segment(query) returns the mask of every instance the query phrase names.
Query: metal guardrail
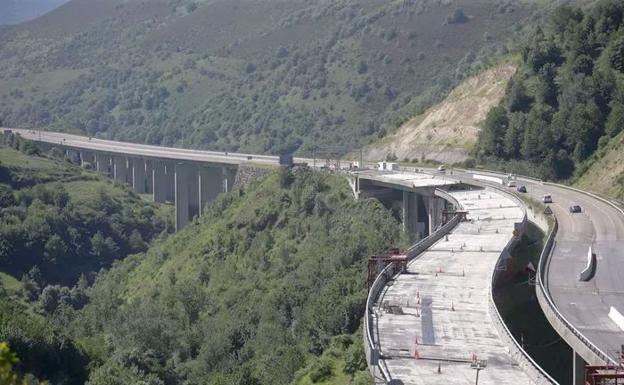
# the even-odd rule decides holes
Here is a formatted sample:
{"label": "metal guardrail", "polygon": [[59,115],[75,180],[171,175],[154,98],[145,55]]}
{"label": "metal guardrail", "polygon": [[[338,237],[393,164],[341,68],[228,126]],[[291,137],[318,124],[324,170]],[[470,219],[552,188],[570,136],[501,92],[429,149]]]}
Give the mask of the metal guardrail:
{"label": "metal guardrail", "polygon": [[[387,282],[400,272],[398,265],[391,263],[384,268],[374,281],[368,293],[364,318],[365,326],[364,340],[366,360],[373,376],[375,376],[374,368],[378,366],[386,383],[392,378],[385,365],[380,365],[380,350],[373,338],[374,333],[373,328],[373,308],[376,301]],[[423,252],[449,232],[459,223],[460,217],[456,214],[450,221],[433,233],[419,241],[408,249],[406,253],[410,262],[414,260]],[[456,207],[460,207],[459,203],[455,198],[451,197],[452,202]]]}
{"label": "metal guardrail", "polygon": [[[488,299],[490,311],[497,316],[493,318],[494,326],[498,329],[499,335],[506,343],[510,350],[510,355],[515,359],[518,364],[531,379],[536,384],[550,384],[559,385],[557,381],[550,376],[540,365],[536,363],[528,353],[520,345],[506,325],[494,301],[493,289],[497,278],[497,271],[495,268],[492,273]],[[521,225],[524,228],[527,222],[527,211],[523,201],[513,193],[507,191],[496,187],[489,186],[486,188],[492,188],[513,199],[523,212],[523,217]],[[503,255],[515,245],[519,239],[512,237],[503,250],[496,263],[498,265]]]}
{"label": "metal guardrail", "polygon": [[557,308],[553,301],[548,289],[547,274],[550,255],[554,249],[556,235],[559,227],[557,218],[553,214],[554,223],[541,254],[538,266],[537,278],[539,291],[538,294],[538,300],[542,296],[547,306],[561,323],[565,327],[596,356],[607,364],[617,365],[618,363],[591,342],[569,321],[565,317]]}
{"label": "metal guardrail", "polygon": [[[579,331],[557,308],[547,288],[547,270],[544,266],[553,250],[554,238],[558,230],[558,221],[555,217],[555,223],[542,252],[538,266],[538,272],[537,277],[540,293],[544,298],[545,303],[559,321],[587,348],[597,357],[606,364],[617,365],[618,363],[594,344]],[[522,176],[516,177],[532,182],[568,189],[586,195],[603,202],[613,207],[617,210],[624,216],[624,210],[614,203],[598,195],[568,186],[560,184],[548,182],[544,182],[538,179]],[[508,194],[516,196],[515,194],[507,192]],[[475,171],[465,170],[471,173]]]}

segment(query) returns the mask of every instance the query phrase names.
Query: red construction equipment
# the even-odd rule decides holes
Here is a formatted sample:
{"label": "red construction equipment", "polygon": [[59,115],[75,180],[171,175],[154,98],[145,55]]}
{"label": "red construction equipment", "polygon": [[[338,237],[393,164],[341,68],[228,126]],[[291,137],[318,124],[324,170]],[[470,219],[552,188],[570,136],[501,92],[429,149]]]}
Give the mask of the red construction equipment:
{"label": "red construction equipment", "polygon": [[624,385],[624,345],[622,345],[619,353],[618,351],[620,360],[619,365],[603,366],[597,366],[585,365],[585,385]]}
{"label": "red construction equipment", "polygon": [[401,251],[397,248],[392,248],[387,254],[374,256],[369,257],[368,262],[368,269],[367,286],[369,290],[378,274],[382,271],[384,267],[391,263],[395,264],[400,270],[404,270],[407,266],[408,259],[407,255],[401,253]]}

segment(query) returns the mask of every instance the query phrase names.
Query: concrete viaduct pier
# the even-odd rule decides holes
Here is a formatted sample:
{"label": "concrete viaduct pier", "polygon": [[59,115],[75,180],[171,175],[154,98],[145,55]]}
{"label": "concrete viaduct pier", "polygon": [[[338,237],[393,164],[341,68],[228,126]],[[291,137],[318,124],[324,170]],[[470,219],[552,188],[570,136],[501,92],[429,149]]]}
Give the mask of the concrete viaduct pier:
{"label": "concrete viaduct pier", "polygon": [[135,157],[122,155],[98,154],[93,157],[92,153],[80,151],[80,163],[84,165],[94,160],[96,170],[110,176],[117,182],[128,185],[136,194],[150,194],[155,202],[164,203],[169,202],[175,204],[175,219],[176,229],[180,229],[192,221],[194,217],[201,216],[205,208],[221,193],[231,191],[235,180],[238,167],[230,165],[206,164],[201,162],[183,161],[176,161],[154,158]]}
{"label": "concrete viaduct pier", "polygon": [[268,166],[280,166],[279,157],[273,156],[182,149],[104,140],[62,133],[44,132],[22,129],[11,129],[24,138],[57,147],[64,151],[67,158],[79,163],[84,167],[89,167],[111,178],[116,182],[127,185],[137,194],[150,194],[155,202],[175,204],[175,224],[177,231],[190,223],[194,218],[202,215],[205,208],[221,193],[232,191],[240,164],[249,164]]}

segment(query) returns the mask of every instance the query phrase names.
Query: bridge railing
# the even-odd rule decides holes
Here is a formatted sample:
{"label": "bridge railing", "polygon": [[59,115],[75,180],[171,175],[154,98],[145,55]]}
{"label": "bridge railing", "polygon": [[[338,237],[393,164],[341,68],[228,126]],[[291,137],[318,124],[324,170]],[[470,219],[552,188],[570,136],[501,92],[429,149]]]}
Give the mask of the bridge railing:
{"label": "bridge railing", "polygon": [[[400,271],[400,266],[396,264],[392,263],[385,267],[375,279],[370,289],[367,297],[364,321],[364,341],[366,360],[373,376],[376,376],[375,368],[379,368],[381,375],[386,382],[391,380],[390,374],[381,357],[379,342],[374,339],[375,332],[373,329],[373,317],[376,316],[374,310],[374,306],[387,282],[394,278]],[[460,216],[456,215],[436,231],[418,242],[409,248],[406,252],[409,262],[413,261],[424,251],[451,231],[460,222]],[[448,194],[450,202],[459,207],[459,202],[453,197]]]}
{"label": "bridge railing", "polygon": [[[537,282],[537,295],[541,308],[549,319],[558,321],[561,327],[565,328],[570,332],[591,352],[599,359],[608,365],[617,365],[618,363],[611,357],[595,345],[587,338],[559,311],[552,298],[548,289],[548,273],[549,259],[554,249],[555,239],[558,229],[558,222],[555,216],[555,222],[540,256],[540,260],[538,265]],[[534,178],[522,176],[517,176],[517,179],[549,185],[567,189],[592,197],[614,207],[617,210],[624,216],[624,210],[613,202],[598,195],[568,186],[554,183],[546,182]],[[470,172],[475,172],[479,173],[481,171],[464,170]],[[509,195],[516,196],[513,193],[507,192]],[[500,174],[490,172],[490,174]],[[524,204],[521,205],[524,209]],[[516,199],[520,200],[517,196]]]}
{"label": "bridge railing", "polygon": [[545,313],[548,312],[547,316],[552,320],[554,318],[560,322],[562,326],[568,330],[588,349],[601,360],[608,364],[617,365],[618,363],[590,341],[569,321],[565,317],[558,309],[553,300],[548,289],[548,270],[550,261],[550,257],[556,243],[555,238],[559,227],[557,218],[553,215],[554,219],[554,223],[546,241],[545,245],[540,256],[537,274],[537,284],[538,288],[537,293],[538,300]]}
{"label": "bridge railing", "polygon": [[[550,376],[524,349],[519,343],[508,328],[496,305],[494,298],[494,288],[500,271],[498,268],[504,256],[508,254],[519,240],[520,236],[511,237],[497,260],[496,267],[492,272],[488,299],[488,303],[491,314],[493,314],[492,320],[501,338],[508,348],[511,356],[535,384],[550,384],[559,385],[557,381]],[[524,229],[528,220],[526,208],[523,201],[514,194],[500,188],[488,186],[487,188],[493,189],[512,199],[522,210],[523,214],[521,222],[516,223],[516,228],[520,227]]]}

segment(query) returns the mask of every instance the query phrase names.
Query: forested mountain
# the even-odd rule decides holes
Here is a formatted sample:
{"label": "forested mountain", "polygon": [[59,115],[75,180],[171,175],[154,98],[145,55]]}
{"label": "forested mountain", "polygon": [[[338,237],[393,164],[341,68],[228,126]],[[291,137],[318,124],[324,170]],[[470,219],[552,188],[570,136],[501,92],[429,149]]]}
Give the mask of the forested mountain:
{"label": "forested mountain", "polygon": [[16,24],[34,19],[50,11],[68,1],[69,0],[0,0],[0,25],[7,24]]}
{"label": "forested mountain", "polygon": [[[263,181],[220,197],[200,219],[143,254],[130,257],[100,277],[91,291],[90,303],[80,311],[65,311],[55,314],[93,358],[94,365],[89,381],[90,385],[143,383],[156,384],[289,384],[296,377],[313,376],[316,380],[338,376],[346,383],[368,383],[361,339],[349,336],[358,330],[365,305],[367,256],[404,244],[398,222],[376,199],[355,201],[344,179],[303,169],[271,172]],[[326,357],[317,362],[316,356],[332,348],[333,363]],[[345,362],[334,362],[344,349]]]}
{"label": "forested mountain", "polygon": [[0,31],[0,118],[5,125],[69,130],[125,140],[190,147],[277,153],[295,151],[310,153],[315,145],[356,147],[399,126],[404,121],[447,94],[450,87],[469,74],[486,67],[507,51],[508,40],[529,20],[536,20],[538,7],[531,2],[504,0],[404,0],[388,1],[366,0],[335,1],[323,0],[150,0],[73,0],[39,19]]}
{"label": "forested mountain", "polygon": [[[521,49],[521,66],[508,89],[505,102],[489,112],[476,149],[479,160],[503,159],[514,163],[520,171],[550,178],[564,179],[581,174],[606,151],[596,151],[609,146],[624,152],[620,139],[613,139],[624,129],[624,3],[616,0],[604,0],[585,10],[571,7],[558,8],[546,26],[535,28],[528,41]],[[611,175],[612,180],[623,180],[616,175]]]}
{"label": "forested mountain", "polygon": [[170,208],[155,205],[144,201],[124,188],[70,163],[62,158],[59,153],[43,154],[36,146],[13,135],[1,135],[0,143],[0,341],[7,343],[20,359],[17,370],[30,373],[53,384],[82,384],[87,380],[90,357],[69,337],[67,325],[51,323],[51,317],[68,309],[80,310],[88,301],[90,288],[100,270],[109,268],[114,261],[125,258],[128,254],[146,251],[149,242],[172,226]]}

